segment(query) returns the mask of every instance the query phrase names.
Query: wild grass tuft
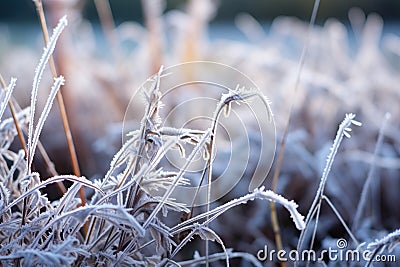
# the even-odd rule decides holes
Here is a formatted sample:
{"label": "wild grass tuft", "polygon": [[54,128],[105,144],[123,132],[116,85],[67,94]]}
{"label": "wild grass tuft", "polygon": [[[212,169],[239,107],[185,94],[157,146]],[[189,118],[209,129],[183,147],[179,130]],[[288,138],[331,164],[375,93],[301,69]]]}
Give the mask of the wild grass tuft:
{"label": "wild grass tuft", "polygon": [[[32,265],[41,266],[133,265],[140,266],[171,264],[181,264],[174,259],[195,236],[220,245],[227,267],[232,257],[243,257],[251,262],[255,261],[254,257],[245,253],[235,252],[225,246],[224,242],[208,224],[230,209],[254,199],[262,199],[276,202],[286,208],[298,229],[304,228],[303,216],[297,211],[297,204],[261,187],[253,192],[212,209],[209,204],[205,211],[172,226],[167,225],[168,220],[162,218],[159,213],[167,217],[171,210],[186,213],[190,211],[184,203],[180,203],[171,198],[172,192],[179,186],[184,186],[190,183],[185,177],[186,173],[196,154],[200,152],[206,156],[208,172],[211,176],[213,163],[211,159],[220,112],[231,108],[231,102],[243,102],[253,97],[260,97],[268,108],[268,118],[272,118],[269,103],[259,91],[238,87],[222,95],[210,127],[206,130],[166,127],[162,127],[163,118],[159,115],[163,106],[159,87],[165,74],[162,67],[151,79],[151,88],[144,88],[144,99],[146,103],[146,110],[140,125],[140,129],[131,131],[126,142],[116,154],[104,178],[92,182],[85,178],[72,175],[58,175],[42,181],[39,173],[32,170],[40,135],[58,91],[65,82],[63,76],[56,77],[36,126],[34,126],[39,84],[46,63],[55,47],[55,43],[67,21],[64,16],[60,21],[38,65],[32,89],[31,106],[18,114],[19,123],[28,133],[28,156],[21,149],[17,153],[10,151],[10,145],[17,133],[14,125],[10,119],[3,121],[0,128],[2,136],[6,136],[1,156],[12,162],[10,169],[4,161],[1,170],[4,174],[0,182],[0,230],[1,236],[0,259],[4,265],[28,266]],[[177,171],[165,171],[159,164],[168,151],[177,149],[186,161],[185,165]],[[52,184],[67,181],[73,183],[60,199],[51,202],[41,190]],[[198,263],[206,263],[220,258],[221,253],[209,254],[206,250],[206,256],[182,262],[181,266]],[[85,206],[77,195],[81,186],[93,191],[93,196]],[[16,83],[13,78],[2,102],[2,108],[7,104]],[[191,144],[193,148],[189,154],[184,151],[183,144]],[[210,175],[208,195],[210,194],[211,180]],[[183,232],[187,233],[184,237],[178,238]],[[160,194],[154,195],[157,190]]]}
{"label": "wild grass tuft", "polygon": [[[298,249],[311,248],[319,251],[328,247],[337,236],[352,239],[348,248],[373,251],[373,255],[396,252],[399,236],[397,213],[399,159],[398,154],[398,91],[394,85],[399,84],[398,66],[385,57],[399,58],[398,37],[381,38],[382,20],[376,15],[365,16],[360,9],[353,9],[348,13],[352,28],[346,28],[340,21],[330,20],[322,26],[314,26],[319,2],[315,1],[311,21],[308,25],[293,18],[277,18],[270,26],[270,36],[265,35],[261,24],[249,15],[242,16],[236,25],[251,39],[249,44],[227,41],[213,41],[203,37],[215,7],[212,1],[190,1],[188,12],[163,14],[162,1],[143,1],[146,26],[133,23],[114,24],[108,1],[95,1],[106,37],[112,50],[112,60],[99,58],[88,42],[78,49],[65,40],[62,60],[55,62],[53,56],[58,38],[68,30],[66,16],[62,18],[49,38],[41,0],[35,0],[46,43],[32,81],[11,78],[7,85],[1,75],[0,112],[0,260],[2,266],[195,266],[215,264],[237,266],[237,257],[243,266],[264,266],[254,254],[266,244],[269,248]],[[260,98],[266,109],[265,120],[276,119],[281,146],[271,189],[268,182],[251,192],[242,184],[211,205],[212,180],[225,166],[212,156],[220,152],[218,136],[221,131],[222,113],[228,121],[236,111],[235,106],[243,103],[250,105],[253,98]],[[201,128],[167,124],[163,111],[175,105],[181,100],[167,101],[159,89],[170,73],[160,66],[185,60],[202,59],[222,60],[226,63],[251,73],[274,102],[273,115],[269,100],[258,90],[240,86],[229,88],[215,98],[216,104],[207,125]],[[59,105],[74,174],[58,174],[52,160],[51,147],[40,142],[51,137],[43,132],[52,119],[51,110],[56,97]],[[120,134],[105,116],[121,116],[132,89],[147,76],[149,70],[156,72],[141,89],[145,110],[134,110],[144,114],[126,136],[124,143],[115,148],[111,140]],[[96,177],[81,175],[65,109],[74,114],[72,122],[75,130],[81,131],[79,146],[90,146],[94,138],[101,138],[103,149],[113,157],[104,161],[89,153],[84,160],[95,159]],[[345,137],[349,137],[353,126],[360,126],[354,114],[348,113],[340,125],[332,146],[329,137],[341,116],[349,110],[356,110],[363,127],[350,142],[342,142]],[[190,205],[174,198],[179,187],[193,186],[193,180],[199,185]],[[162,22],[177,27],[175,35],[170,36],[174,41],[169,48],[160,36]],[[178,153],[183,160],[182,167],[172,170],[163,165],[168,153]],[[30,88],[31,98],[20,107],[16,100],[21,88]],[[188,168],[200,154],[203,158],[203,171],[194,175]],[[124,54],[121,37],[138,44],[138,48]],[[4,57],[7,68],[22,68],[17,59]],[[208,200],[205,207],[193,207],[197,196]],[[259,153],[257,140],[249,140],[252,153]],[[310,262],[306,265],[318,264],[330,266],[340,264],[332,261]],[[62,194],[55,198],[51,188],[56,183]],[[52,79],[45,80],[46,64],[50,65]],[[355,41],[350,43],[346,30],[354,31]],[[71,94],[65,106],[61,91]],[[290,58],[296,49],[300,55],[300,61]],[[387,116],[381,119],[387,110],[393,114],[389,125]],[[271,215],[264,202],[255,200],[268,200],[271,205]],[[244,177],[253,171],[250,160]],[[354,56],[346,46],[350,44],[355,46]],[[7,103],[13,118],[1,118],[7,115]],[[81,26],[82,36],[88,34],[87,28]],[[44,172],[39,164],[42,157],[45,163]],[[296,199],[297,203],[288,200],[280,194]],[[288,92],[294,81],[296,90]],[[41,87],[49,88],[48,93],[41,92]],[[207,187],[206,193],[199,190],[202,185]],[[305,210],[306,219],[297,210]],[[39,98],[43,95],[48,95],[42,103]],[[104,134],[99,128],[111,130]],[[235,139],[234,146],[243,145]],[[172,51],[166,58],[163,52]],[[274,218],[271,227],[268,217]]]}

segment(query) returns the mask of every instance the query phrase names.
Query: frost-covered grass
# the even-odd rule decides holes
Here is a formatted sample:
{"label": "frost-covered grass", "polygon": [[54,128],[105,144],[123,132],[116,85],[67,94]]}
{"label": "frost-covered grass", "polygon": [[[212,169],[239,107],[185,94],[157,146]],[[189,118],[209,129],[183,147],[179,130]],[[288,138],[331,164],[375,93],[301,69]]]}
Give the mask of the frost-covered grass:
{"label": "frost-covered grass", "polygon": [[[103,179],[92,182],[83,177],[71,175],[58,175],[41,182],[40,173],[32,171],[34,155],[39,141],[39,137],[57,92],[64,83],[63,75],[56,78],[35,128],[34,122],[39,84],[46,64],[49,60],[62,29],[68,23],[64,16],[55,29],[36,70],[32,90],[31,104],[28,111],[21,111],[25,115],[21,121],[3,123],[2,132],[10,132],[3,147],[2,157],[4,177],[0,182],[1,198],[1,239],[0,258],[3,265],[44,266],[132,265],[136,266],[163,265],[189,265],[193,262],[204,263],[212,259],[224,258],[228,267],[230,257],[245,257],[256,263],[256,259],[249,253],[236,254],[231,250],[227,250],[221,238],[208,225],[226,211],[236,206],[255,199],[264,199],[281,204],[288,209],[297,228],[304,229],[303,217],[297,210],[297,204],[263,187],[211,210],[208,205],[207,212],[201,213],[173,226],[165,225],[158,216],[161,211],[165,217],[170,209],[188,214],[191,210],[169,197],[177,186],[188,182],[184,177],[188,166],[193,160],[194,155],[203,150],[207,163],[206,167],[211,176],[213,150],[219,115],[225,109],[230,109],[231,102],[240,102],[255,96],[265,98],[259,92],[245,89],[232,89],[222,96],[209,129],[204,131],[188,129],[172,128],[165,129],[161,127],[162,119],[159,114],[162,105],[159,87],[164,74],[162,68],[151,80],[151,88],[145,88],[146,110],[139,129],[128,134],[129,138],[112,160],[109,170]],[[220,243],[224,254],[207,254],[204,258],[182,263],[173,259],[196,234],[202,239]],[[186,143],[191,143],[194,147],[190,155],[182,154],[188,162],[177,172],[166,172],[159,165],[167,152],[176,147],[181,148]],[[40,190],[52,183],[60,183],[64,181],[74,182],[59,200],[51,202]],[[22,149],[16,152],[8,150],[10,145],[17,134],[16,123],[28,131],[27,151],[25,157]],[[83,201],[75,196],[82,185],[94,190],[94,195],[89,199]],[[16,79],[11,79],[0,108],[4,112],[16,83]],[[152,196],[151,190],[165,189],[165,193],[159,198]],[[11,168],[8,167],[6,160],[11,161]],[[186,237],[177,237],[186,231]]]}
{"label": "frost-covered grass", "polygon": [[[56,18],[61,20],[46,43],[41,60],[38,52],[28,52],[24,60],[10,46],[8,54],[1,54],[1,71],[18,78],[1,84],[0,118],[7,116],[0,124],[0,259],[2,266],[183,266],[210,265],[253,266],[273,265],[256,259],[256,253],[266,245],[271,249],[335,249],[337,238],[347,239],[349,249],[370,250],[376,255],[383,253],[398,255],[399,229],[399,128],[400,38],[394,35],[382,36],[383,20],[376,14],[365,15],[357,8],[349,12],[350,29],[333,19],[329,20],[322,26],[312,26],[293,18],[276,18],[267,34],[251,16],[242,14],[235,23],[250,41],[242,43],[225,40],[210,41],[207,37],[207,27],[215,8],[210,1],[190,1],[186,12],[176,11],[164,15],[160,1],[143,1],[147,27],[129,21],[115,27],[106,15],[107,6],[99,5],[104,31],[111,52],[108,58],[98,56],[89,23],[76,18],[81,15],[70,8],[61,11],[75,15],[68,25],[64,13]],[[204,184],[208,184],[223,168],[223,161],[211,157],[225,147],[214,137],[224,130],[218,127],[223,113],[229,119],[237,104],[251,104],[257,97],[262,99],[267,111],[265,119],[274,115],[277,128],[278,143],[285,142],[276,188],[268,177],[262,186],[249,193],[247,175],[255,170],[250,161],[247,173],[235,189],[218,201],[193,209],[171,198],[173,190],[192,182],[189,166],[196,155],[203,155],[205,170],[201,175]],[[178,125],[165,126],[162,110],[170,110],[182,100],[164,100],[159,88],[169,73],[160,67],[191,60],[211,60],[231,65],[243,71],[254,79],[261,90],[237,87],[215,97],[217,105],[208,123],[198,128],[182,128]],[[62,124],[51,109],[60,89],[66,96],[65,101],[78,152],[83,152],[79,162],[86,177],[77,174],[76,170],[60,175],[51,160],[70,157],[72,148],[63,147],[61,156],[54,153],[58,138],[52,129]],[[117,144],[121,134],[120,122],[134,88],[140,88],[144,105],[132,108],[128,134],[124,133],[123,144]],[[172,171],[165,168],[166,154],[178,151],[185,162],[180,169]],[[278,221],[271,222],[269,207],[263,199],[277,203]],[[45,72],[51,63],[54,48],[59,72]],[[174,30],[166,34],[175,41],[166,43],[162,27],[166,24]],[[124,42],[134,42],[137,48],[129,52],[123,49]],[[347,266],[352,263],[325,261],[319,264]],[[209,110],[210,106],[196,106],[197,115]],[[249,146],[257,147],[260,140],[249,138]],[[195,90],[183,96],[189,99],[197,97]],[[46,168],[34,168],[42,158]],[[307,49],[302,60],[299,55],[305,44]],[[58,192],[49,189],[51,184],[57,184]],[[240,147],[242,143],[236,139],[231,145]],[[352,42],[348,36],[348,29],[355,35]],[[288,134],[283,134],[290,115]],[[23,89],[31,94],[30,102],[24,94]],[[141,88],[140,84],[156,72]],[[31,77],[25,70],[31,65]],[[280,230],[278,235],[273,231],[278,225]],[[207,190],[207,200],[211,193],[210,185]],[[278,168],[274,164],[271,174]],[[68,38],[57,40],[65,34]],[[250,124],[249,132],[255,131]]]}

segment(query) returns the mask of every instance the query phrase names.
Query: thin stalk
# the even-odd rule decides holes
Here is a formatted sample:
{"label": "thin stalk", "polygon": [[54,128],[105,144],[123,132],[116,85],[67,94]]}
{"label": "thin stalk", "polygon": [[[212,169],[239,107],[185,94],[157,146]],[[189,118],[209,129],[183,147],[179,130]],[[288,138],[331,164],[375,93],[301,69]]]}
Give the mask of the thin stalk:
{"label": "thin stalk", "polygon": [[[211,131],[210,139],[209,144],[209,156],[208,163],[207,182],[206,211],[208,214],[210,211],[211,189],[213,166],[212,162],[215,143],[215,138],[217,126],[218,119],[221,112],[225,104],[224,102],[220,102],[220,107],[218,108],[214,118],[213,119],[213,123]],[[205,254],[206,262],[206,266],[208,267],[209,265],[208,259],[209,257],[209,244],[208,239],[205,240],[205,244],[206,256]],[[209,220],[209,216],[207,216],[206,218],[207,222]],[[208,227],[208,223],[204,226]]]}
{"label": "thin stalk", "polygon": [[[311,251],[313,249],[316,235],[317,233],[318,226],[320,215],[321,208],[322,202],[322,198],[320,198],[318,204],[315,208],[316,211],[315,222],[314,226],[310,243],[309,250]],[[309,267],[309,262],[310,264],[309,260],[306,265],[306,267]]]}
{"label": "thin stalk", "polygon": [[191,205],[191,210],[186,220],[192,218],[194,211],[194,209],[195,201],[197,197],[200,190],[201,185],[203,184],[206,173],[206,166],[205,166],[202,172],[199,184],[196,189]]}
{"label": "thin stalk", "polygon": [[[8,103],[13,120],[17,131],[19,141],[25,153],[25,157],[27,157],[28,153],[26,143],[20,126],[18,121],[13,103],[11,99],[10,99]],[[7,90],[7,86],[1,74],[0,75],[0,80],[1,86],[5,89],[3,90]]]}
{"label": "thin stalk", "polygon": [[[16,117],[15,111],[12,103],[12,99],[10,98],[8,102],[13,119],[18,135],[19,140],[24,150],[25,156],[27,158],[28,153],[24,137],[23,136],[18,120]],[[26,213],[27,199],[24,199],[22,210],[21,226],[25,224],[26,217]],[[5,89],[3,90],[7,90],[7,86],[3,78],[0,73],[0,80],[1,86]],[[20,266],[20,262],[17,258],[15,262],[17,266]],[[21,246],[23,241],[21,239]]]}
{"label": "thin stalk", "polygon": [[370,168],[368,172],[367,178],[363,186],[361,194],[354,218],[352,228],[353,232],[358,228],[362,216],[364,211],[367,200],[367,195],[376,171],[376,163],[378,156],[380,150],[381,150],[387,125],[387,124],[391,116],[389,113],[386,113],[380,129],[378,137],[373,156]]}
{"label": "thin stalk", "polygon": [[[351,114],[346,114],[345,118],[340,125],[333,143],[331,147],[329,155],[328,155],[326,164],[321,177],[317,192],[306,217],[305,224],[305,228],[301,231],[298,242],[297,249],[299,252],[302,247],[307,229],[309,224],[314,217],[315,211],[317,208],[318,212],[316,219],[310,250],[312,248],[315,236],[319,218],[319,214],[321,203],[323,199],[325,186],[333,163],[341,142],[346,135],[347,139],[351,137],[349,133],[351,130],[350,126],[352,125],[361,126],[361,123],[355,120],[354,121],[355,115],[350,113]],[[294,261],[294,266],[298,266],[298,262]]]}
{"label": "thin stalk", "polygon": [[[38,145],[38,149],[45,162],[46,166],[47,164],[47,169],[51,176],[55,176],[59,175],[56,170],[53,163],[49,157],[42,143],[39,140]],[[59,190],[62,195],[66,193],[67,191],[63,183],[61,182],[56,183],[56,184]]]}
{"label": "thin stalk", "polygon": [[[304,65],[305,59],[308,49],[310,38],[310,34],[315,22],[318,11],[320,0],[315,0],[312,13],[309,24],[308,28],[307,33],[306,43],[304,44],[300,58],[296,76],[296,80],[294,86],[294,92],[296,96],[299,84],[302,70]],[[294,97],[290,105],[289,114],[286,124],[278,155],[277,164],[274,173],[272,182],[272,186],[271,190],[275,192],[277,191],[277,186],[282,163],[288,134],[292,116],[292,112],[294,104],[294,99],[298,98]],[[270,202],[271,217],[271,221],[275,237],[276,245],[278,250],[283,250],[282,241],[280,231],[279,222],[276,210],[275,203]],[[281,262],[280,265],[282,267],[286,266],[286,262]]]}
{"label": "thin stalk", "polygon": [[[80,177],[81,175],[79,165],[75,148],[67,115],[63,97],[61,91],[57,91],[57,98],[58,104],[60,111],[61,118],[65,133],[70,157],[73,170],[75,176]],[[41,26],[44,40],[46,46],[49,42],[49,35],[46,22],[42,1],[40,0],[34,0]],[[57,72],[53,56],[51,54],[49,61],[51,71],[53,77],[58,77]],[[84,189],[82,186],[79,191],[81,202],[82,200],[82,206],[86,205],[86,199]],[[84,235],[87,233],[87,224],[85,224],[83,228]]]}
{"label": "thin stalk", "polygon": [[353,241],[358,248],[360,244],[342,217],[339,212],[330,200],[326,195],[323,195],[322,197],[327,203],[334,213],[339,220],[342,225]]}
{"label": "thin stalk", "polygon": [[[278,156],[277,162],[273,177],[271,189],[273,192],[277,192],[277,186],[280,172],[283,159],[284,153],[290,122],[291,115],[291,111],[290,111],[288,120],[285,129],[282,141],[281,140]],[[283,249],[282,238],[281,238],[279,222],[275,204],[274,202],[270,202],[271,220],[273,230],[275,239],[276,247],[278,251]],[[282,261],[281,260],[280,265],[281,267],[285,267],[286,263]],[[292,110],[292,105],[291,108]]]}

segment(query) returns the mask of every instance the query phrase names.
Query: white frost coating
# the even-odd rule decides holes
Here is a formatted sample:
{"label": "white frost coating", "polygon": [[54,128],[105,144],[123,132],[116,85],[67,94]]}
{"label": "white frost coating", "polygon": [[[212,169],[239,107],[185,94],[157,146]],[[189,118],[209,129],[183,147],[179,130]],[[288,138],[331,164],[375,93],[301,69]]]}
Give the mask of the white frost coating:
{"label": "white frost coating", "polygon": [[11,78],[10,84],[8,85],[6,94],[3,100],[0,105],[0,122],[1,120],[1,119],[7,106],[7,104],[10,99],[16,84],[16,78]]}
{"label": "white frost coating", "polygon": [[56,95],[60,88],[64,83],[65,81],[63,76],[60,76],[54,79],[54,83],[51,89],[49,97],[48,97],[43,111],[38,121],[30,148],[29,161],[28,170],[30,170],[33,159],[35,152],[39,139],[40,134],[46,120],[50,111]]}
{"label": "white frost coating", "polygon": [[0,209],[8,205],[8,201],[10,196],[10,192],[3,183],[3,182],[0,181]]}
{"label": "white frost coating", "polygon": [[254,190],[253,192],[241,197],[230,201],[208,212],[202,213],[171,228],[172,235],[178,232],[187,225],[195,222],[207,217],[210,217],[209,221],[214,219],[229,209],[239,205],[247,203],[248,201],[252,201],[256,199],[263,199],[276,202],[284,206],[290,213],[291,217],[294,222],[297,229],[302,230],[305,228],[304,218],[297,210],[298,205],[292,200],[290,201],[278,194],[277,194],[270,190],[265,190],[263,186],[259,188]]}
{"label": "white frost coating", "polygon": [[374,248],[375,249],[379,249],[380,247],[384,247],[388,246],[388,251],[391,252],[399,243],[400,245],[400,229],[398,229],[390,233],[384,237],[380,239],[375,241],[368,244],[367,248],[370,249]]}
{"label": "white frost coating", "polygon": [[[321,177],[319,186],[316,194],[305,220],[305,226],[302,231],[299,238],[297,249],[300,250],[304,240],[304,236],[308,225],[313,217],[321,206],[321,201],[324,197],[324,190],[327,179],[339,147],[342,140],[344,136],[349,138],[351,137],[349,133],[351,129],[350,127],[352,124],[357,126],[361,126],[362,124],[354,119],[356,114],[350,113],[346,114],[344,119],[339,126],[334,142],[330,149],[330,152],[327,158],[325,167],[323,173]],[[316,229],[318,222],[318,214],[317,217],[316,223],[313,229]],[[297,266],[297,263],[294,265]]]}
{"label": "white frost coating", "polygon": [[[334,159],[336,155],[341,142],[343,140],[343,136],[350,138],[349,132],[351,128],[348,128],[353,124],[357,126],[361,126],[362,124],[354,119],[356,114],[350,113],[345,115],[345,119],[340,124],[334,141],[332,146],[330,149],[330,153],[327,158],[327,162],[326,164],[321,178],[319,187],[312,205],[309,214],[310,216],[317,202],[321,197],[323,193],[327,178],[332,166]],[[306,222],[308,222],[310,218],[307,216]]]}
{"label": "white frost coating", "polygon": [[31,113],[28,131],[28,141],[27,145],[30,153],[32,153],[33,126],[34,122],[35,111],[35,107],[37,99],[38,89],[43,72],[47,63],[55,48],[56,42],[62,31],[68,24],[66,16],[63,16],[59,21],[58,25],[55,28],[49,42],[44,50],[41,58],[37,67],[36,66],[35,75],[33,81],[32,89],[31,94],[31,103],[30,101]]}
{"label": "white frost coating", "polygon": [[290,201],[284,197],[269,190],[264,191],[264,187],[259,188],[261,189],[257,189],[253,192],[256,194],[256,198],[267,199],[271,201],[273,201],[282,205],[289,211],[290,215],[290,216],[295,224],[296,228],[299,230],[303,230],[305,227],[304,216],[302,216],[297,210],[298,206],[299,205],[292,200],[290,200]]}

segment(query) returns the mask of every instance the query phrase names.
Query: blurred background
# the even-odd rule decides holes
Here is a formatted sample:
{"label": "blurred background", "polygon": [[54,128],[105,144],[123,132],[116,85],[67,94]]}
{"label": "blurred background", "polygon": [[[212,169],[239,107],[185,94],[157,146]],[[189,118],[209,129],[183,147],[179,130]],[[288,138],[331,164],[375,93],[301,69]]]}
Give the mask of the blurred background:
{"label": "blurred background", "polygon": [[[141,84],[162,65],[168,66],[194,60],[211,60],[232,66],[247,74],[271,101],[275,117],[277,144],[281,141],[289,114],[290,106],[294,105],[285,155],[277,192],[298,202],[302,213],[306,214],[314,195],[339,123],[347,112],[355,112],[364,126],[353,130],[352,138],[343,142],[325,190],[345,220],[351,224],[365,179],[372,165],[377,169],[363,221],[354,232],[361,241],[373,240],[398,227],[400,219],[399,193],[400,185],[400,43],[400,0],[321,1],[317,17],[317,25],[308,33],[308,24],[314,1],[265,0],[257,1],[222,0],[218,1],[174,0],[129,1],[115,0],[46,0],[44,4],[48,24],[51,29],[64,14],[68,15],[69,24],[57,44],[55,55],[58,71],[67,78],[63,90],[82,173],[89,178],[102,178],[113,155],[121,145],[122,124],[129,101]],[[18,78],[14,97],[22,108],[29,105],[33,75],[44,47],[39,24],[33,2],[29,0],[0,2],[0,71],[7,83],[12,76]],[[226,242],[227,247],[255,253],[267,244],[272,248],[275,243],[271,226],[269,211],[264,202],[255,202],[233,210],[221,217],[220,223],[213,226]],[[41,140],[60,174],[71,172],[63,130],[56,105],[46,123]],[[348,236],[329,208],[323,207],[316,245],[322,247],[336,238]],[[285,211],[278,207],[284,246],[292,248],[296,246],[298,234]],[[392,115],[384,133],[384,142],[377,158],[373,156],[378,134],[387,113]],[[308,48],[297,93],[294,88],[301,52],[307,42]],[[220,202],[225,202],[248,192],[248,180],[243,182]],[[45,100],[51,85],[51,75],[48,69],[39,95]],[[129,119],[134,130],[144,111],[132,110]],[[250,146],[257,152],[261,139],[250,139]],[[264,184],[270,189],[274,165]],[[183,99],[176,99],[165,103],[166,107],[175,105]],[[193,91],[181,96],[190,98],[198,95]],[[210,107],[198,106],[195,110],[200,113]],[[232,145],[239,147],[243,144],[237,139]],[[253,169],[250,163],[245,172],[252,173]],[[40,170],[40,157],[35,163]],[[43,166],[43,178],[48,174]],[[249,126],[250,137],[254,130]],[[224,168],[216,166],[216,172]]]}
{"label": "blurred background", "polygon": [[[219,8],[214,21],[228,20],[232,20],[238,13],[245,12],[250,14],[259,20],[271,21],[278,16],[296,16],[303,19],[309,19],[310,14],[314,1],[308,0],[299,1],[285,0],[268,0],[270,1],[258,0],[248,1],[244,4],[243,0],[217,0]],[[330,17],[334,17],[343,21],[347,21],[347,13],[350,8],[356,6],[361,8],[367,13],[375,12],[379,14],[389,21],[395,21],[399,19],[400,5],[399,1],[393,0],[340,0],[336,1],[321,1],[318,16],[319,21],[323,21]],[[19,1],[6,1],[1,5],[0,14],[1,21],[28,22],[32,22],[37,20],[35,14],[34,7],[31,0],[21,0]],[[109,2],[113,11],[113,15],[115,20],[120,23],[127,20],[131,20],[142,21],[143,17],[141,1],[118,0],[114,0]],[[80,1],[84,17],[92,21],[98,21],[98,16],[94,1]],[[187,0],[168,0],[166,3],[166,11],[181,8],[186,4]]]}

